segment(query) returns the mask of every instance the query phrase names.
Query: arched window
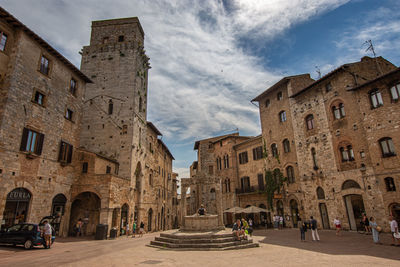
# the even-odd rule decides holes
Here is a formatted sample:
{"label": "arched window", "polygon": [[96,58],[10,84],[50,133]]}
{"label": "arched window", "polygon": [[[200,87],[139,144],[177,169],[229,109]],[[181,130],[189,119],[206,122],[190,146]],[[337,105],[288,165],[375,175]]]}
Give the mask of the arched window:
{"label": "arched window", "polygon": [[345,115],[344,105],[345,104],[341,103],[337,106],[333,106],[332,109],[333,114],[335,119],[340,119],[346,116]]}
{"label": "arched window", "polygon": [[314,170],[318,170],[317,160],[316,156],[316,152],[315,148],[312,148],[311,151],[313,163],[313,168]]}
{"label": "arched window", "polygon": [[213,187],[210,191],[210,194],[211,200],[215,200],[215,193],[216,195],[215,190]]}
{"label": "arched window", "polygon": [[395,85],[390,89],[392,99],[393,101],[397,101],[399,100],[400,92],[400,83],[399,83]]}
{"label": "arched window", "polygon": [[281,111],[279,114],[279,118],[280,122],[285,122],[287,120],[286,117],[286,112],[285,111]]}
{"label": "arched window", "polygon": [[288,139],[286,139],[283,141],[283,146],[285,154],[286,153],[290,152],[290,143]]}
{"label": "arched window", "polygon": [[325,195],[324,190],[320,187],[318,187],[316,191],[317,195],[317,198],[320,199],[325,199]]}
{"label": "arched window", "polygon": [[270,99],[266,99],[265,103],[265,107],[269,107],[270,105]]}
{"label": "arched window", "polygon": [[295,182],[295,178],[294,169],[292,166],[288,166],[286,169],[287,176],[288,180],[288,183],[293,183]]}
{"label": "arched window", "polygon": [[275,143],[271,145],[272,156],[275,157],[279,156],[278,155],[278,149],[276,144]]}
{"label": "arched window", "polygon": [[342,190],[353,188],[361,189],[359,188],[361,188],[359,184],[356,181],[352,180],[346,180],[342,185]]}
{"label": "arched window", "polygon": [[224,155],[224,168],[229,168],[229,157],[226,153],[226,155]]}
{"label": "arched window", "polygon": [[108,114],[110,115],[113,114],[113,101],[111,100],[109,100],[108,110]]}
{"label": "arched window", "polygon": [[219,170],[223,169],[222,168],[221,158],[219,157],[217,157],[216,161],[217,169]]}
{"label": "arched window", "polygon": [[391,177],[387,177],[383,180],[385,181],[386,189],[388,192],[391,191],[396,191],[396,187],[394,181],[395,180]]}
{"label": "arched window", "polygon": [[381,94],[379,90],[378,89],[374,89],[369,92],[369,93],[371,104],[373,108],[376,108],[383,105],[383,102]]}
{"label": "arched window", "polygon": [[354,153],[353,149],[351,145],[349,145],[345,147],[340,147],[340,151],[342,159],[342,162],[353,161],[354,161]]}
{"label": "arched window", "polygon": [[392,138],[386,137],[379,140],[379,142],[381,147],[382,155],[383,157],[387,157],[394,156],[396,155],[394,145]]}
{"label": "arched window", "polygon": [[306,118],[306,122],[307,130],[311,130],[314,129],[314,118],[312,114],[308,115]]}

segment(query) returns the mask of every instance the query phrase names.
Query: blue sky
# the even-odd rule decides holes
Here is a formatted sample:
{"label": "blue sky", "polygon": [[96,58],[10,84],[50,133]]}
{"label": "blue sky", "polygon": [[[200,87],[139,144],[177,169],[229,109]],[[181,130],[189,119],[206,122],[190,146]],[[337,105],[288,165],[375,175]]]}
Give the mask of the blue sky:
{"label": "blue sky", "polygon": [[0,0],[1,6],[46,40],[77,66],[81,65],[78,52],[83,46],[89,44],[91,20],[138,16],[145,31],[145,45],[152,67],[149,74],[148,120],[152,121],[164,135],[163,139],[175,157],[174,168],[182,177],[188,176],[188,167],[197,158],[192,146],[196,140],[232,132],[238,127],[241,135],[260,135],[258,108],[249,101],[284,76],[309,72],[313,78],[318,78],[316,67],[323,75],[344,63],[356,61],[365,55],[372,55],[366,49],[365,41],[371,39],[378,55],[385,57],[396,65],[400,65],[400,11],[400,0],[217,0],[213,1],[173,0],[158,1],[132,0]]}

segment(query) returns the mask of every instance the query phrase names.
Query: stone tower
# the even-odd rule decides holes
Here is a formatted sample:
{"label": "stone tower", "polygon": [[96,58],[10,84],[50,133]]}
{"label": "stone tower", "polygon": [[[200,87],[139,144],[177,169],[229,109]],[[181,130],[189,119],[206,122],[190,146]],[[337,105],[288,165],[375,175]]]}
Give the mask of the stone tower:
{"label": "stone tower", "polygon": [[81,146],[102,156],[113,159],[119,162],[119,169],[115,170],[115,174],[126,179],[130,179],[132,188],[140,187],[140,181],[143,176],[144,160],[144,149],[146,138],[147,88],[149,61],[143,48],[144,40],[144,32],[137,17],[97,21],[92,22],[92,28],[90,45],[83,48],[82,55],[81,69],[93,82],[86,89],[81,138]]}

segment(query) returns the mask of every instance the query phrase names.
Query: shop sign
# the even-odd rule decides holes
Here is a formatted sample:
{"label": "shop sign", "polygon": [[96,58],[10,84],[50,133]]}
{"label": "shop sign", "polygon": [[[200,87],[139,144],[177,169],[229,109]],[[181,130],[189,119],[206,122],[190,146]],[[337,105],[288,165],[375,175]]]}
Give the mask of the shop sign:
{"label": "shop sign", "polygon": [[31,197],[30,193],[26,190],[22,188],[18,188],[10,192],[7,196],[7,201],[29,201]]}

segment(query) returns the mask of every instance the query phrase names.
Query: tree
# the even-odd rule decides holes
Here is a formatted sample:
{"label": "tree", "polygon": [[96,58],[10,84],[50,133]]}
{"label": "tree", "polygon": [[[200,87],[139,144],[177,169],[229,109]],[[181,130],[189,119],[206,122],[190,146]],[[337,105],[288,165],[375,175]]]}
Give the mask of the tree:
{"label": "tree", "polygon": [[270,169],[266,169],[265,172],[265,180],[266,184],[265,189],[267,196],[267,200],[269,207],[270,205],[271,210],[273,210],[273,199],[275,192],[280,192],[283,186],[284,180],[285,182],[287,178],[283,176],[282,171],[281,173],[280,169],[274,169],[272,172]]}

